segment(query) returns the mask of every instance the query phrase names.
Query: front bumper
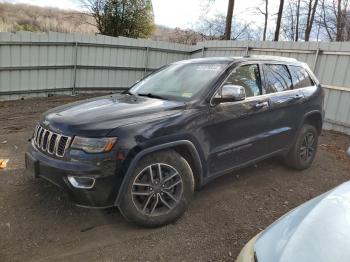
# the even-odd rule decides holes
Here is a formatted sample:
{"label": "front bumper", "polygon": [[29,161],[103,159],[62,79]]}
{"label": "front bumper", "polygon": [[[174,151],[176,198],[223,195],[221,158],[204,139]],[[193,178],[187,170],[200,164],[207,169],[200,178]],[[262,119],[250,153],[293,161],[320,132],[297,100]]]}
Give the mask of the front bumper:
{"label": "front bumper", "polygon": [[258,262],[258,261],[255,254],[254,247],[255,243],[257,239],[261,233],[259,233],[246,244],[240,252],[238,258],[237,256],[236,262]]}
{"label": "front bumper", "polygon": [[[31,143],[30,144],[25,155],[26,167],[29,173],[35,178],[43,178],[57,186],[67,193],[72,202],[80,206],[95,208],[105,208],[114,206],[120,183],[116,170],[116,162],[110,154],[103,154],[91,155],[84,159],[84,153],[82,153],[76,157],[68,157],[64,159],[60,159],[47,155],[34,147],[36,146]],[[93,187],[88,189],[84,188],[75,188],[68,179],[68,176],[73,176],[79,178],[83,177],[93,179],[94,183]],[[85,161],[79,161],[79,158],[83,158]],[[73,155],[73,152],[66,152]]]}

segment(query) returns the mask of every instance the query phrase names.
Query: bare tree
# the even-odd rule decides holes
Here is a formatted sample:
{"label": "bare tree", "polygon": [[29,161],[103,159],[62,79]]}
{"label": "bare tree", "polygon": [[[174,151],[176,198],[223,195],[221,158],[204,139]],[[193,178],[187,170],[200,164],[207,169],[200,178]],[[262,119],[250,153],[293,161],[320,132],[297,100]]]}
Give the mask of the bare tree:
{"label": "bare tree", "polygon": [[348,5],[349,0],[338,0],[337,4],[336,21],[336,41],[343,41],[348,40],[347,37],[347,31],[346,27],[348,18],[348,9],[347,11]]}
{"label": "bare tree", "polygon": [[259,8],[261,7],[257,7],[257,9],[263,16],[264,14],[264,26],[263,37],[263,41],[267,40],[266,39],[267,29],[269,13],[268,8],[268,0],[263,0],[263,1],[265,4],[265,9],[264,11]]}
{"label": "bare tree", "polygon": [[[299,41],[301,37],[305,41],[309,41],[311,37],[320,36],[320,12],[322,9],[322,1],[334,1],[332,0],[287,0],[287,4],[284,11],[282,23],[282,33],[285,38],[292,41]],[[327,14],[326,16],[329,20],[329,12],[327,8]],[[314,31],[315,25],[316,23],[318,26]]]}
{"label": "bare tree", "polygon": [[228,5],[226,20],[225,33],[224,35],[226,40],[230,40],[231,38],[231,34],[232,22],[234,6],[234,0],[229,0]]}
{"label": "bare tree", "polygon": [[284,0],[280,0],[280,2],[278,14],[276,25],[275,35],[274,37],[274,41],[278,41],[279,39],[281,24],[282,17],[284,4]]}
{"label": "bare tree", "polygon": [[318,16],[317,23],[319,23],[320,33],[321,34],[325,35],[328,40],[333,41],[350,41],[350,19],[349,0],[321,0],[320,6],[320,10]]}
{"label": "bare tree", "polygon": [[[318,0],[309,0],[308,11],[306,25],[305,32],[305,36],[304,40],[307,41],[309,41],[312,28],[314,21],[316,10],[318,2]],[[337,0],[339,1],[341,0]]]}
{"label": "bare tree", "polygon": [[295,1],[291,0],[289,0],[288,2],[287,0],[287,5],[284,9],[282,22],[281,27],[281,35],[283,35],[284,39],[286,39],[290,41],[294,41],[295,37],[295,31],[296,17],[295,12],[296,14],[296,8]]}
{"label": "bare tree", "polygon": [[326,33],[327,36],[330,41],[333,41],[336,29],[336,28],[332,26],[336,23],[333,18],[334,13],[330,10],[332,10],[326,1],[327,0],[322,0],[321,6],[320,23],[321,23],[320,27],[322,27]]}
{"label": "bare tree", "polygon": [[[195,30],[204,36],[208,40],[220,40],[225,39],[225,34],[226,28],[225,24],[226,18],[223,14],[218,14],[213,18],[206,19],[204,18],[200,24],[196,26]],[[250,23],[247,22],[243,23],[234,19],[233,20],[235,26],[231,30],[230,34],[232,40],[257,40],[261,39],[260,28],[256,29],[251,27]]]}
{"label": "bare tree", "polygon": [[342,22],[341,11],[342,13],[341,5],[342,1],[340,0],[338,0],[337,8],[336,25],[337,30],[336,31],[336,41],[341,41],[342,33],[341,35],[342,27]]}
{"label": "bare tree", "polygon": [[296,17],[296,22],[295,37],[295,38],[296,43],[299,39],[299,28],[300,12],[300,0],[298,0],[297,4]]}

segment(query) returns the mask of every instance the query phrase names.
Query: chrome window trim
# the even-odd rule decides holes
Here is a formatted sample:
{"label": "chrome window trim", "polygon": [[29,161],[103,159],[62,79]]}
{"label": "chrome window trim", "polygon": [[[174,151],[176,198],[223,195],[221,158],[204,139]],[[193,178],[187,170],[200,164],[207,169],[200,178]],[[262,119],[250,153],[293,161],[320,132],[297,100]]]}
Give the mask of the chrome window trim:
{"label": "chrome window trim", "polygon": [[[309,74],[310,78],[313,80],[314,84],[313,86],[309,86],[301,88],[282,91],[272,93],[249,97],[244,100],[240,101],[230,102],[229,104],[235,103],[235,104],[258,100],[271,97],[278,94],[286,94],[295,92],[299,90],[301,91],[311,87],[319,85],[319,82],[315,80],[316,78],[309,68],[303,64],[301,63],[300,65],[293,63],[285,63],[274,61],[271,62],[267,61],[248,61],[250,62],[245,62],[241,63],[236,67],[234,67],[231,71],[236,68],[247,65],[258,65],[259,67],[260,74],[261,80],[263,83],[261,73],[261,66],[265,64],[280,64],[284,65],[288,67],[290,65],[298,66],[305,69]],[[231,76],[232,72],[231,72],[214,92],[210,99],[210,103],[209,103],[211,107],[215,107],[216,105],[212,103],[212,101],[217,93],[222,87],[228,78]]]}

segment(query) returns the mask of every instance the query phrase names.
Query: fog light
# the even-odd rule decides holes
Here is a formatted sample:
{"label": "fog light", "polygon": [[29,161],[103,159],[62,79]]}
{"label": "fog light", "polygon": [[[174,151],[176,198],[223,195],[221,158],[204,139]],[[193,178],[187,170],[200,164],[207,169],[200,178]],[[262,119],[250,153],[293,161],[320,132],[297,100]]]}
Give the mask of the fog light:
{"label": "fog light", "polygon": [[94,178],[86,177],[68,176],[68,180],[73,187],[83,189],[89,189],[93,188],[95,184],[95,180]]}

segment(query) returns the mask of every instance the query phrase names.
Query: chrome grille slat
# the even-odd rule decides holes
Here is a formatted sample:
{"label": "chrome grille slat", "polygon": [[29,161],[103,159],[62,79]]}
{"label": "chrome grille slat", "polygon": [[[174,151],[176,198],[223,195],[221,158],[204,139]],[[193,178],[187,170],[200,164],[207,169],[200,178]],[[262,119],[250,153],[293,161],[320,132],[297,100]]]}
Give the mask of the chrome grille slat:
{"label": "chrome grille slat", "polygon": [[45,129],[41,128],[41,130],[39,134],[39,148],[42,148],[43,137],[45,132]]}
{"label": "chrome grille slat", "polygon": [[71,139],[72,138],[68,137],[64,151],[65,152],[68,148],[70,145]]}
{"label": "chrome grille slat", "polygon": [[46,129],[39,125],[35,128],[33,139],[33,142],[37,148],[44,152],[46,152],[52,155],[54,154],[55,155],[59,157],[63,157],[70,144],[71,139],[72,138],[67,136],[61,135]]}
{"label": "chrome grille slat", "polygon": [[40,130],[41,127],[39,126],[37,126],[37,129],[35,139],[35,143],[38,144],[38,142]]}
{"label": "chrome grille slat", "polygon": [[43,151],[46,151],[47,147],[48,139],[49,134],[50,136],[50,132],[47,130],[45,130],[43,134],[42,143],[42,147]]}
{"label": "chrome grille slat", "polygon": [[46,149],[49,154],[50,152],[50,148],[51,140],[53,133],[51,132],[50,131],[48,137],[47,142]]}
{"label": "chrome grille slat", "polygon": [[34,140],[36,140],[37,134],[39,127],[40,126],[36,126],[35,129],[33,137]]}
{"label": "chrome grille slat", "polygon": [[58,149],[58,145],[61,138],[61,135],[58,135],[56,139],[55,148],[54,152],[55,151],[56,153]]}
{"label": "chrome grille slat", "polygon": [[[53,154],[55,152],[55,148],[57,136],[57,134],[53,133],[52,132],[50,139],[48,147],[48,153]],[[53,143],[53,147],[52,145]]]}
{"label": "chrome grille slat", "polygon": [[67,141],[65,137],[61,136],[60,141],[59,140],[57,151],[56,151],[58,156],[62,156],[64,153],[64,151]]}

